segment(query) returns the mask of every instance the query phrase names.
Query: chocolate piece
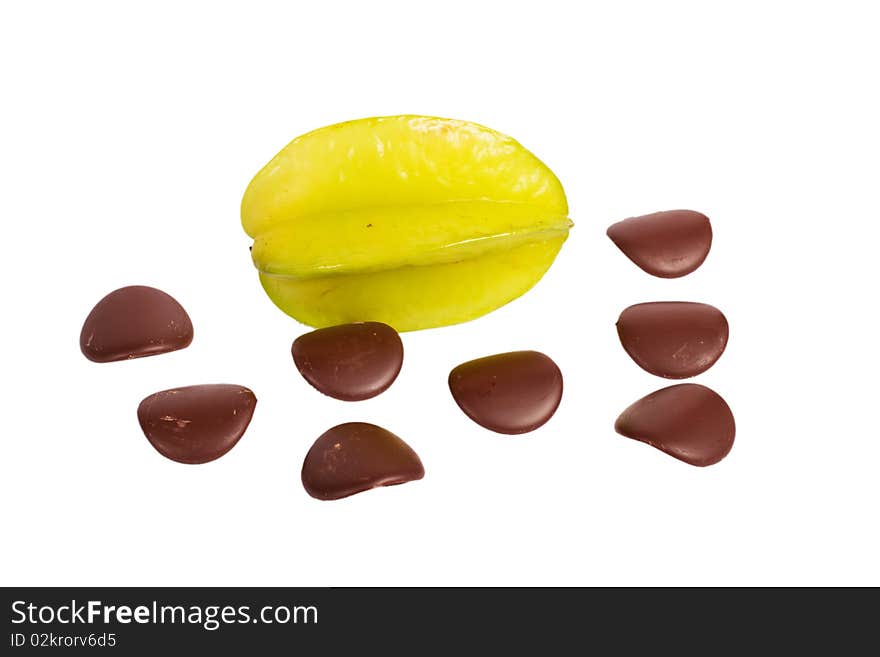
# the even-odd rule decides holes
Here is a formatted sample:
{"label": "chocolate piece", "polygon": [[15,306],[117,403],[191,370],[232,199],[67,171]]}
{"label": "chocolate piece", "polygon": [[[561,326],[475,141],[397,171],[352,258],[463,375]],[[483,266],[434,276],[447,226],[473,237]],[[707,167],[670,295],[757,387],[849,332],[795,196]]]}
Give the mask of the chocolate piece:
{"label": "chocolate piece", "polygon": [[193,337],[193,327],[190,319],[183,307],[171,296],[155,288],[143,286],[132,286],[119,289],[107,295],[95,306],[86,319],[80,335],[80,349],[89,360],[96,362],[109,362],[149,356],[177,350],[189,346]]}
{"label": "chocolate piece", "polygon": [[461,409],[474,421],[487,429],[503,434],[519,434],[531,431],[546,423],[552,416],[560,403],[563,387],[562,375],[554,361],[544,354],[533,351],[519,351],[489,356],[461,364],[451,371],[448,382],[453,397]]}
{"label": "chocolate piece", "polygon": [[711,247],[712,231],[709,219],[703,214],[688,210],[673,210],[629,218],[608,227],[607,235],[627,257],[647,273],[664,278],[676,278],[691,273],[703,263]]}
{"label": "chocolate piece", "polygon": [[138,409],[138,418],[140,425],[151,444],[163,455],[172,460],[189,464],[205,463],[221,457],[236,445],[250,423],[257,400],[253,392],[246,387],[226,384],[211,384],[171,389],[153,394],[143,400]]}
{"label": "chocolate piece", "polygon": [[304,489],[313,497],[323,500],[335,500],[377,487],[394,485],[420,479],[424,476],[424,469],[419,458],[409,445],[394,434],[373,424],[354,422],[339,425],[330,429],[318,438],[305,457],[301,473]]}
{"label": "chocolate piece", "polygon": [[707,466],[718,462],[728,454],[734,442],[735,424],[731,410],[725,401],[711,389],[697,384],[678,384],[654,392],[632,404],[620,415],[615,424],[615,430],[621,435],[644,442],[676,458],[692,465]]}
{"label": "chocolate piece", "polygon": [[622,346],[635,362],[646,371],[665,378],[680,379],[695,376],[709,369],[723,353],[728,339],[728,323],[721,311],[711,305],[686,302],[651,302],[631,306],[622,312],[617,323],[617,330]]}
{"label": "chocolate piece", "polygon": [[305,379],[320,392],[342,401],[356,401],[371,398],[386,390],[398,376],[403,360],[403,345],[397,332],[390,326],[377,322],[365,322],[340,325],[316,330],[298,337],[292,344],[292,355],[297,368]]}

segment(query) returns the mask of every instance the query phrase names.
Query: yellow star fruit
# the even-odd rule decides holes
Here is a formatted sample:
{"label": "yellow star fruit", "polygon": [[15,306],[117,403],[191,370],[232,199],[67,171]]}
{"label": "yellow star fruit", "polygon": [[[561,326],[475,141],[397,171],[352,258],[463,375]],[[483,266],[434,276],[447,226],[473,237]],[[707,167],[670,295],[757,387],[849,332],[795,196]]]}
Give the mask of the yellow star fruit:
{"label": "yellow star fruit", "polygon": [[356,321],[382,321],[403,332],[472,320],[505,304],[529,290],[552,264],[571,227],[565,194],[559,180],[543,163],[513,139],[482,126],[458,120],[408,115],[350,121],[316,130],[293,140],[251,180],[241,205],[242,225],[254,241],[251,254],[266,293],[281,310],[309,326],[320,327]]}

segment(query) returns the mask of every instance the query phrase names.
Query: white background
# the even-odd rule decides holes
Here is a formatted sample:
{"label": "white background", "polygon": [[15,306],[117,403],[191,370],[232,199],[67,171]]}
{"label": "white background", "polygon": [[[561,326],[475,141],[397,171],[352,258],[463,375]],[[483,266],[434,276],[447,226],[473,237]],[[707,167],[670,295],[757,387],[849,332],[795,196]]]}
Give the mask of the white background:
{"label": "white background", "polygon": [[[877,255],[880,168],[879,21],[872,3],[556,3],[409,3],[178,3],[7,2],[0,11],[3,320],[0,580],[6,585],[319,585],[880,584]],[[405,334],[405,367],[393,388],[374,400],[349,405],[320,396],[298,376],[289,354],[290,342],[305,329],[273,307],[260,288],[238,216],[240,198],[251,176],[290,139],[313,128],[351,118],[417,112],[473,120],[512,135],[552,167],[566,187],[575,226],[555,265],[533,291],[503,309],[465,325]],[[731,325],[730,347],[715,367],[696,380],[717,389],[730,403],[739,426],[734,450],[720,465],[698,470],[614,433],[613,420],[629,403],[666,383],[640,370],[619,347],[613,323],[624,306],[648,300],[702,300],[723,309]],[[482,430],[458,410],[445,387],[449,368],[473,357],[520,348],[542,349],[560,363],[567,387],[557,416],[534,434],[508,438]],[[208,381],[249,385],[260,398],[254,420],[240,444],[224,458],[203,466],[182,466],[158,456],[141,433],[134,413],[141,398],[157,390]],[[369,420],[398,433],[418,451],[427,469],[425,480],[328,503],[308,498],[298,480],[303,456],[314,439],[333,424]],[[193,318],[196,336],[191,348],[168,355],[101,366],[85,360],[77,345],[82,320],[104,293],[131,283],[157,286],[176,296]],[[681,206],[703,211],[712,218],[716,242],[703,268],[681,280],[653,279],[631,264],[603,234],[608,224],[628,216]]]}

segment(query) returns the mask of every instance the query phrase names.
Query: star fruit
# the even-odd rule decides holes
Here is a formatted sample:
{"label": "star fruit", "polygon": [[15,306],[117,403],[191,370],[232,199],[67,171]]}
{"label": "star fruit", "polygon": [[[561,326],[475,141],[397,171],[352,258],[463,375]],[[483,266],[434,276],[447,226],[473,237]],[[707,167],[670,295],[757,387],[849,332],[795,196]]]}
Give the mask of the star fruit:
{"label": "star fruit", "polygon": [[321,327],[357,321],[381,321],[403,332],[472,320],[517,298],[537,283],[553,262],[572,225],[563,188],[551,170],[515,140],[483,126],[458,120],[409,115],[362,119],[325,127],[294,139],[257,173],[247,188],[241,206],[242,227],[254,240],[251,255],[266,293],[280,309],[306,325]]}

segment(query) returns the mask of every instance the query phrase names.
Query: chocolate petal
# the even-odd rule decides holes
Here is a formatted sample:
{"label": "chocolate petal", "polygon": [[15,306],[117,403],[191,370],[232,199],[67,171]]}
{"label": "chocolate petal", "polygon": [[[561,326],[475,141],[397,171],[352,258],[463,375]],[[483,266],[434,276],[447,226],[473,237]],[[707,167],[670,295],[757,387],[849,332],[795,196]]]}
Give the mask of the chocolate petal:
{"label": "chocolate petal", "polygon": [[709,218],[698,212],[687,210],[673,210],[629,218],[608,227],[607,235],[627,257],[647,273],[664,278],[676,278],[691,273],[703,263],[711,247],[712,231]]}
{"label": "chocolate petal", "polygon": [[373,424],[354,422],[339,425],[330,429],[318,438],[305,457],[301,473],[304,489],[313,497],[323,500],[333,500],[342,498],[377,487],[399,484],[420,479],[424,476],[424,469],[419,458],[412,448],[394,434]]}
{"label": "chocolate petal", "polygon": [[533,351],[519,351],[485,357],[459,365],[450,372],[448,383],[453,397],[461,409],[474,421],[487,429],[503,434],[521,434],[537,429],[551,418],[560,403],[563,387],[562,375],[554,361],[544,354]]}
{"label": "chocolate petal", "polygon": [[403,360],[403,347],[399,334],[391,327],[378,321],[346,324],[320,329],[300,336],[292,344],[292,355],[296,366],[304,378],[319,391],[331,397],[345,401],[356,401],[371,398],[386,390],[398,376]]}
{"label": "chocolate petal", "polygon": [[193,327],[190,319],[183,307],[171,296],[155,288],[144,286],[132,286],[119,289],[105,296],[93,309],[85,320],[80,337],[80,349],[89,360],[96,362],[110,362],[160,354],[188,347],[193,338]]}
{"label": "chocolate petal", "polygon": [[189,464],[205,463],[221,457],[236,445],[250,423],[257,401],[253,392],[246,387],[224,384],[210,384],[171,389],[153,394],[143,400],[138,409],[138,420],[146,436],[155,449],[171,460]]}
{"label": "chocolate petal", "polygon": [[639,366],[650,373],[666,378],[677,379],[692,377],[709,369],[723,353],[728,341],[728,323],[721,311],[711,305],[687,302],[651,302],[631,306],[622,312],[617,323],[617,330],[622,345],[626,351]]}
{"label": "chocolate petal", "polygon": [[678,384],[654,392],[632,404],[620,415],[615,424],[615,429],[619,434],[648,444],[678,459],[695,466],[707,466],[718,462],[728,454],[732,447],[735,435],[735,422],[729,406],[717,393],[707,387],[696,384]]}

